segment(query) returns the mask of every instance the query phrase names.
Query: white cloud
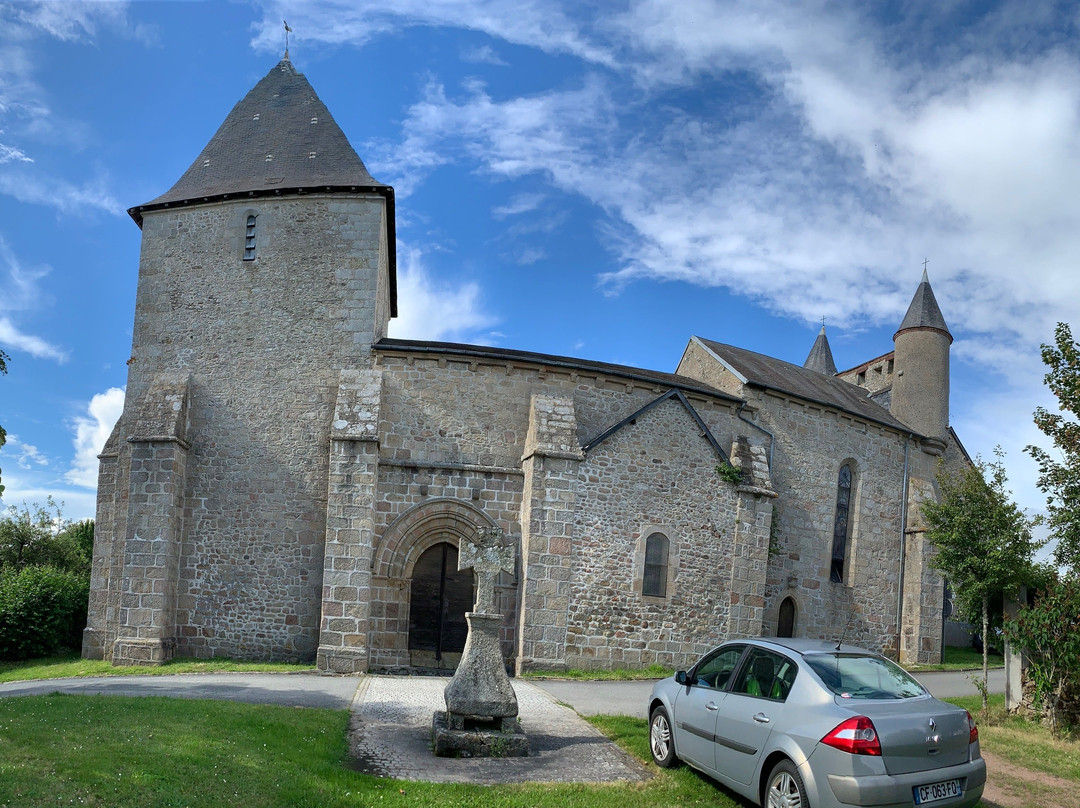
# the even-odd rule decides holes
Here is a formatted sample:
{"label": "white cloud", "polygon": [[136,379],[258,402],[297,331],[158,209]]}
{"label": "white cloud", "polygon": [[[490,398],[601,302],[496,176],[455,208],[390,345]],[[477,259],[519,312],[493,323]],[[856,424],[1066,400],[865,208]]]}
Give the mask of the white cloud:
{"label": "white cloud", "polygon": [[517,216],[534,211],[541,205],[545,198],[545,194],[533,193],[522,193],[514,196],[506,205],[497,207],[492,210],[492,214],[497,220],[513,216]]}
{"label": "white cloud", "polygon": [[580,20],[575,18],[575,6],[562,7],[557,3],[540,0],[519,0],[509,3],[504,0],[398,0],[390,6],[380,0],[327,0],[299,3],[288,0],[262,0],[263,18],[255,25],[256,33],[251,44],[259,50],[277,52],[283,47],[283,19],[287,19],[294,32],[290,38],[302,47],[305,42],[362,45],[378,36],[412,26],[451,27],[477,31],[511,43],[527,45],[552,53],[568,53],[591,62],[609,64],[613,59],[610,47],[595,44],[586,34]]}
{"label": "white cloud", "polygon": [[[893,32],[837,6],[658,1],[633,3],[625,15],[590,30],[590,42],[614,31],[624,35],[623,63],[604,77],[586,77],[579,87],[499,99],[475,84],[456,98],[434,81],[406,117],[402,144],[384,152],[388,169],[401,172],[410,192],[440,163],[472,164],[499,179],[535,175],[564,191],[580,194],[605,213],[601,230],[623,265],[603,278],[612,290],[639,279],[659,279],[728,287],[779,313],[813,322],[823,315],[842,328],[894,322],[907,306],[924,256],[953,328],[990,348],[1031,361],[1034,343],[1046,338],[1054,321],[1076,318],[1080,287],[1074,260],[1080,249],[1080,146],[1080,62],[1059,50],[1033,55],[1008,50],[1006,16],[983,23],[995,60],[973,49],[988,45],[982,36],[934,56],[933,71],[903,43],[908,28]],[[667,85],[711,80],[737,68],[752,78],[753,103],[715,113],[668,101]],[[513,215],[513,201],[493,215]]]}
{"label": "white cloud", "polygon": [[93,38],[97,32],[99,24],[103,23],[114,26],[121,25],[126,17],[127,2],[109,2],[111,1],[83,2],[76,0],[67,0],[56,2],[50,0],[45,2],[25,2],[13,6],[9,10],[14,21],[63,41],[80,41]]}
{"label": "white cloud", "polygon": [[4,31],[5,45],[0,51],[0,130],[5,133],[5,143],[0,143],[0,192],[21,201],[52,206],[64,213],[80,214],[97,209],[119,215],[124,210],[105,188],[105,181],[100,178],[79,184],[56,177],[42,176],[21,141],[40,145],[44,142],[62,143],[70,149],[84,146],[86,127],[82,122],[55,117],[47,99],[48,94],[35,79],[42,56],[35,47],[38,39],[49,38],[69,42],[92,42],[102,28],[146,42],[152,33],[144,27],[130,25],[127,19],[127,3],[102,0],[95,2],[66,1],[59,2],[0,3],[0,29]]}
{"label": "white cloud", "polygon": [[0,298],[0,344],[16,350],[24,351],[37,358],[47,358],[62,362],[68,357],[64,351],[39,337],[22,331],[6,313],[27,310],[37,307],[46,297],[38,282],[50,272],[50,267],[25,267],[0,235],[0,275],[5,293]]}
{"label": "white cloud", "polygon": [[0,193],[9,195],[21,202],[52,206],[64,214],[85,215],[88,210],[96,209],[119,216],[126,210],[106,188],[106,183],[102,178],[78,185],[55,177],[43,177],[23,171],[10,171],[0,174]]}
{"label": "white cloud", "polygon": [[398,253],[398,296],[409,301],[408,307],[402,307],[399,317],[390,321],[389,333],[393,338],[459,341],[470,342],[476,340],[475,334],[496,322],[495,318],[483,310],[479,286],[474,283],[467,283],[456,288],[432,280],[422,264],[423,254],[420,250],[405,248],[399,242]]}
{"label": "white cloud", "polygon": [[0,143],[0,165],[5,163],[18,161],[23,162],[33,162],[33,160],[22,151],[20,149]]}
{"label": "white cloud", "polygon": [[50,462],[44,457],[35,445],[23,443],[16,434],[8,434],[5,446],[5,454],[14,456],[15,462],[20,468],[29,469],[35,466],[47,466]]}
{"label": "white cloud", "polygon": [[74,417],[71,424],[75,432],[74,442],[75,454],[71,468],[65,475],[65,479],[72,484],[89,488],[97,488],[98,457],[112,430],[123,411],[125,392],[120,388],[110,388],[106,392],[94,395],[87,407],[87,415]]}
{"label": "white cloud", "polygon": [[467,62],[482,64],[488,64],[496,66],[508,66],[508,63],[501,58],[490,45],[482,45],[484,46],[473,47],[463,51],[461,58]]}
{"label": "white cloud", "polygon": [[47,358],[62,363],[67,360],[67,353],[40,338],[22,332],[6,317],[0,316],[0,343],[16,350],[24,351],[36,358]]}

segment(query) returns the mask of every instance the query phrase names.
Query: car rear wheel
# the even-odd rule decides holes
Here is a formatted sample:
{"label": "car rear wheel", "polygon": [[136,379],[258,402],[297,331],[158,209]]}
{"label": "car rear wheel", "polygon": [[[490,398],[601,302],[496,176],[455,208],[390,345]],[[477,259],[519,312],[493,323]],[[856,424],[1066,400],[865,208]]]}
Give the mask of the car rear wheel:
{"label": "car rear wheel", "polygon": [[670,721],[665,708],[659,706],[652,711],[650,719],[650,749],[653,759],[657,766],[664,768],[669,768],[675,765],[678,759],[675,753]]}
{"label": "car rear wheel", "polygon": [[788,760],[781,760],[773,769],[769,776],[765,804],[766,808],[809,808],[805,787],[796,767]]}

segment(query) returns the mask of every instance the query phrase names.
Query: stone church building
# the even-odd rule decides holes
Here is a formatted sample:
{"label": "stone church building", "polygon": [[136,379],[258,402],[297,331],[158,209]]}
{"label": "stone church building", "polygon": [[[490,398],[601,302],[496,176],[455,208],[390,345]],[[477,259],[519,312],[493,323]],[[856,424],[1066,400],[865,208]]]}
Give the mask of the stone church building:
{"label": "stone church building", "polygon": [[473,573],[456,569],[459,543],[482,527],[499,527],[518,552],[517,570],[498,580],[505,660],[516,670],[684,665],[724,638],[758,633],[846,639],[906,660],[937,660],[942,638],[943,580],[930,568],[918,502],[933,495],[938,462],[965,463],[963,450],[948,425],[950,335],[925,274],[888,353],[838,374],[823,328],[803,367],[694,336],[673,373],[500,348],[387,338],[388,321],[411,302],[397,299],[394,190],[372,178],[323,103],[286,57],[238,103],[189,169],[168,192],[128,211],[143,232],[125,410],[101,453],[92,588],[83,654],[121,664],[155,664],[176,656],[316,661],[321,670],[449,670],[458,660],[473,595]]}

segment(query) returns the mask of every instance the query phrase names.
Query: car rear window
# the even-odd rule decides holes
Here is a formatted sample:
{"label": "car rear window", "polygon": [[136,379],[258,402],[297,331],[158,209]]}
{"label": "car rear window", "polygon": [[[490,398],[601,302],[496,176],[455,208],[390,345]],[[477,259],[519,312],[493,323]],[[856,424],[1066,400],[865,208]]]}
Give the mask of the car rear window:
{"label": "car rear window", "polygon": [[890,661],[880,657],[863,655],[837,653],[833,654],[813,654],[805,657],[807,664],[833,693],[842,698],[859,699],[905,699],[923,695],[927,692],[916,680],[900,667]]}

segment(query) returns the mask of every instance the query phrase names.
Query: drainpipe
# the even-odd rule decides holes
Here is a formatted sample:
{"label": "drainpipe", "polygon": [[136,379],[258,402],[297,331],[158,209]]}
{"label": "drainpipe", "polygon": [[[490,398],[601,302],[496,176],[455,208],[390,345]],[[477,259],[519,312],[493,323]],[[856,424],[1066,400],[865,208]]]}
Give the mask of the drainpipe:
{"label": "drainpipe", "polygon": [[910,434],[905,438],[905,456],[903,478],[903,496],[901,505],[900,545],[899,562],[899,575],[897,604],[896,637],[897,662],[899,663],[901,658],[902,624],[906,552],[905,554],[906,534],[907,508],[909,489],[909,463],[911,439],[914,435]]}
{"label": "drainpipe", "polygon": [[775,442],[775,438],[773,433],[743,416],[743,411],[748,402],[744,401],[739,407],[736,414],[739,419],[765,434],[770,438],[769,455],[768,465],[771,477],[773,467],[773,451]]}

